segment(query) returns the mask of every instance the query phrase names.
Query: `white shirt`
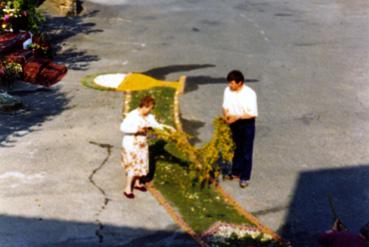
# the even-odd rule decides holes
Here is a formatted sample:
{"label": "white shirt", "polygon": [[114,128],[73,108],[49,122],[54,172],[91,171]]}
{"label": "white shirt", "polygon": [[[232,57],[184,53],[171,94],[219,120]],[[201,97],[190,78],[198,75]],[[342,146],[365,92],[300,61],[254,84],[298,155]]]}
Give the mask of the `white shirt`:
{"label": "white shirt", "polygon": [[133,134],[138,133],[139,129],[147,127],[156,128],[162,129],[162,125],[156,121],[156,120],[154,116],[155,115],[149,114],[146,116],[142,116],[137,108],[127,114],[126,118],[123,120],[120,126],[120,130],[124,133],[129,134]]}
{"label": "white shirt", "polygon": [[232,91],[228,86],[224,92],[223,105],[223,109],[227,111],[229,115],[237,116],[241,116],[247,114],[257,117],[258,116],[257,103],[257,98],[256,93],[249,87],[245,85],[238,91]]}

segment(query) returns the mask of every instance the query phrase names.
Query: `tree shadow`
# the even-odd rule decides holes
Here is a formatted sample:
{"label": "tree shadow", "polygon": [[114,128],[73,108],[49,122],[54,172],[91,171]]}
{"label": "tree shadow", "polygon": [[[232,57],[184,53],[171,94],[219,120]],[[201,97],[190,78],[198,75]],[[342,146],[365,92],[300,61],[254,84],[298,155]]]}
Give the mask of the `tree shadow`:
{"label": "tree shadow", "polygon": [[55,116],[59,114],[67,108],[69,100],[64,94],[60,92],[58,87],[54,87],[50,89],[40,89],[36,91],[28,92],[19,92],[13,93],[13,95],[22,96],[22,100],[24,105],[23,109],[13,112],[0,112],[0,147],[13,147],[16,139],[39,129],[43,122],[51,120]]}
{"label": "tree shadow", "polygon": [[74,48],[70,48],[65,50],[57,55],[57,61],[64,63],[69,68],[67,69],[76,70],[80,70],[84,71],[88,69],[91,62],[99,60],[98,56],[94,55],[90,55],[85,51],[79,51],[78,49]]}
{"label": "tree shadow", "polygon": [[76,48],[71,48],[63,49],[64,43],[69,39],[77,35],[88,35],[96,33],[103,32],[103,30],[95,28],[96,24],[91,22],[85,22],[86,17],[87,18],[96,16],[99,12],[98,10],[92,10],[92,11],[82,14],[78,16],[68,16],[64,17],[47,15],[45,24],[42,28],[43,31],[47,33],[48,40],[52,45],[56,54],[57,52],[56,60],[63,63],[67,65],[69,69],[76,70],[87,70],[91,62],[98,61],[99,57],[93,54],[89,54],[87,51]]}
{"label": "tree shadow", "polygon": [[54,219],[46,219],[34,217],[28,217],[4,215],[0,215],[0,246],[61,246],[118,246],[122,247],[145,246],[197,246],[195,241],[188,235],[180,230],[178,226],[174,225],[169,225],[165,230],[160,230],[141,228],[134,228],[126,226],[118,226],[110,224],[104,224],[102,228],[100,224]]}
{"label": "tree shadow", "polygon": [[329,197],[331,196],[335,210],[345,225],[354,231],[357,232],[361,226],[368,222],[369,218],[369,165],[363,165],[359,166],[301,172],[297,181],[293,197],[290,203],[288,214],[285,220],[284,226],[279,229],[280,234],[285,238],[290,240],[293,246],[306,247],[318,246],[317,238],[318,234],[330,228],[333,222],[333,213],[329,201]]}
{"label": "tree shadow", "polygon": [[[51,89],[45,89],[31,90],[23,92],[15,92],[10,94],[21,97],[24,104],[24,108],[15,112],[0,112],[0,147],[13,147],[17,137],[20,137],[37,130],[42,123],[49,120],[54,116],[60,114],[63,110],[67,109],[67,105],[69,100],[63,93],[59,92],[58,86]],[[86,51],[80,50],[77,48],[69,48],[63,50],[63,46],[66,41],[72,37],[78,35],[89,35],[97,32],[101,32],[104,30],[95,29],[95,23],[85,22],[85,18],[94,17],[99,13],[98,9],[78,16],[59,17],[57,16],[46,16],[46,21],[42,29],[46,33],[49,41],[57,54],[55,60],[66,64],[70,69],[77,70],[86,70],[91,62],[99,60],[98,56],[90,54]]]}

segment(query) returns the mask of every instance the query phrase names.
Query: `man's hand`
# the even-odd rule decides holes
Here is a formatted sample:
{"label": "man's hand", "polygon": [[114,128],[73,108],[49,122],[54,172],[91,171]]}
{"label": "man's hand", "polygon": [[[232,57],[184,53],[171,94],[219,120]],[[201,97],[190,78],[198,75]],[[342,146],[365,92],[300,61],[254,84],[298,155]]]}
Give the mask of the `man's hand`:
{"label": "man's hand", "polygon": [[231,124],[235,122],[241,118],[238,116],[226,116],[225,119],[227,124]]}
{"label": "man's hand", "polygon": [[245,114],[241,116],[240,119],[252,119],[256,117],[254,116],[249,114]]}

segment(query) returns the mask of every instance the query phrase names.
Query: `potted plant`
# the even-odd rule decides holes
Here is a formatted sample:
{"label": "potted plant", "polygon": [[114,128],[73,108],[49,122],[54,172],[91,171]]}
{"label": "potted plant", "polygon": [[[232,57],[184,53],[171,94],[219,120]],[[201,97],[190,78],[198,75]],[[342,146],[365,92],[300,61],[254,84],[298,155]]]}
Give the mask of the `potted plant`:
{"label": "potted plant", "polygon": [[1,61],[0,64],[0,84],[1,88],[7,89],[15,81],[22,78],[23,72],[22,65],[18,63],[13,62]]}
{"label": "potted plant", "polygon": [[40,24],[44,21],[44,17],[37,11],[36,6],[36,1],[18,0],[14,0],[10,1],[0,0],[0,30],[10,32],[19,32],[20,30],[31,31],[38,34]]}

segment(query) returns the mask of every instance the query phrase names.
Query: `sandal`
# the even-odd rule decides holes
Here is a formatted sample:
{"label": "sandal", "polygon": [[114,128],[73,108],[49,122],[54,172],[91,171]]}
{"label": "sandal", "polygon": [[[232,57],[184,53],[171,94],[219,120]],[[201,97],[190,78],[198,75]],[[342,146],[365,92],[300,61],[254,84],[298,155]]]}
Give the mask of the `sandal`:
{"label": "sandal", "polygon": [[142,192],[146,192],[147,191],[146,187],[142,186],[143,187],[139,186],[134,186],[134,189],[140,190]]}
{"label": "sandal", "polygon": [[123,194],[126,198],[131,199],[133,199],[135,197],[133,193],[129,193],[123,192]]}

